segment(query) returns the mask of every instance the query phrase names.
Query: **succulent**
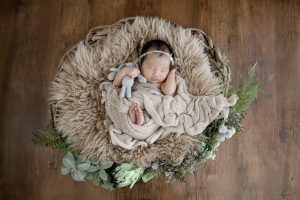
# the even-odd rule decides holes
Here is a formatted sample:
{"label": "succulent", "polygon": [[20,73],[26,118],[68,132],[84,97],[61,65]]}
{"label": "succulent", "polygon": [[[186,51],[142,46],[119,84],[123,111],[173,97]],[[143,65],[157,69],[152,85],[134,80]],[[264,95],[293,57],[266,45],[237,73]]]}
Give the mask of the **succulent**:
{"label": "succulent", "polygon": [[113,185],[110,180],[111,180],[105,170],[109,168],[113,165],[113,161],[106,161],[104,164],[100,165],[98,161],[94,158],[91,159],[93,160],[88,160],[83,156],[79,155],[79,156],[75,155],[75,156],[70,152],[69,151],[63,160],[63,165],[61,169],[62,174],[65,175],[69,173],[71,171],[72,176],[75,181],[85,181],[84,178],[86,178],[89,180],[93,180],[94,185],[98,185],[101,178],[101,185],[106,189],[112,188]]}
{"label": "succulent", "polygon": [[111,179],[113,183],[113,188],[117,188],[124,187],[131,184],[130,189],[140,180],[144,172],[144,168],[135,166],[135,165],[130,164],[126,163],[122,163],[122,164],[116,167],[111,174]]}
{"label": "succulent", "polygon": [[86,178],[90,180],[93,180],[93,182],[95,185],[99,185],[100,179],[104,181],[102,182],[101,183],[102,187],[107,188],[105,189],[112,188],[112,185],[110,181],[110,177],[108,175],[105,170],[106,169],[110,168],[113,164],[113,162],[111,161],[106,161],[106,162],[102,164],[94,158],[92,158],[92,165],[86,170],[87,174]]}
{"label": "succulent", "polygon": [[86,159],[85,157],[81,156],[75,156],[75,158],[71,152],[68,152],[62,162],[63,162],[63,166],[61,168],[61,173],[64,175],[68,174],[70,171],[72,176],[75,181],[85,181],[84,178],[86,175],[86,171],[84,171],[91,167],[91,161],[87,160]]}

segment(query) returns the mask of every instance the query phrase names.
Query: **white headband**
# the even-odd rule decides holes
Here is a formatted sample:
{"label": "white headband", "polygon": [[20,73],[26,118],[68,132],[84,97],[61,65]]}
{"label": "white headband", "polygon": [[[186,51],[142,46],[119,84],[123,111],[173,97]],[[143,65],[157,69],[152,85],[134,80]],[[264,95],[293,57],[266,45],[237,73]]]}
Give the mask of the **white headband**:
{"label": "white headband", "polygon": [[157,52],[158,53],[162,53],[169,57],[170,61],[171,59],[171,63],[173,66],[173,62],[174,62],[172,57],[172,53],[171,55],[165,52],[156,50],[155,50],[145,53],[139,57],[140,59],[146,55],[147,54]]}

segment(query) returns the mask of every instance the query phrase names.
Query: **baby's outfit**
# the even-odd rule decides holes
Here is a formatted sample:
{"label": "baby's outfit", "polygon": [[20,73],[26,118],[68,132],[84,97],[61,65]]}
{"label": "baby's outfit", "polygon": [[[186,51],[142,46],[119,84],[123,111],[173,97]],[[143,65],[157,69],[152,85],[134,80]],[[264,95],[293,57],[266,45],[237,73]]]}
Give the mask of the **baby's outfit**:
{"label": "baby's outfit", "polygon": [[[149,83],[145,82],[140,82],[136,79],[134,79],[134,83],[131,89],[132,94],[135,91],[141,90],[145,90],[147,91],[152,90],[162,93],[160,89],[153,85]],[[150,114],[144,109],[142,109],[143,114],[144,118],[144,123],[141,125],[143,125],[150,121],[151,117],[152,118]]]}

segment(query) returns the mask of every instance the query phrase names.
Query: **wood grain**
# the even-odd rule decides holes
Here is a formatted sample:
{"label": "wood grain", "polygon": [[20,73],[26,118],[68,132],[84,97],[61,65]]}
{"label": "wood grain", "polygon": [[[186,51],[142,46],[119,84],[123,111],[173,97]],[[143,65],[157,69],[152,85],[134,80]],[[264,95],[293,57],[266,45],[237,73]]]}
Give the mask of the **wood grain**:
{"label": "wood grain", "polygon": [[[114,0],[110,1],[98,0],[42,0],[7,0],[0,2],[0,145],[0,199],[117,199],[184,199],[195,200],[201,199],[224,200],[281,199],[300,200],[300,119],[300,78],[300,2],[296,0],[285,1],[275,0],[252,1],[248,0],[241,1],[233,0],[222,1],[209,0],[166,0],[162,1],[154,0]],[[257,62],[257,79],[265,79],[271,75],[276,74],[264,93],[260,93],[247,112],[246,118],[242,123],[245,127],[245,131],[236,133],[233,137],[221,143],[215,160],[209,160],[201,165],[201,175],[187,177],[189,183],[165,183],[165,179],[158,179],[157,186],[154,179],[145,184],[140,183],[131,190],[127,187],[109,192],[100,186],[96,186],[90,181],[75,183],[70,175],[62,176],[60,170],[64,154],[58,150],[35,148],[29,139],[33,129],[44,129],[48,124],[47,99],[51,82],[56,74],[58,63],[65,52],[85,37],[88,30],[96,26],[113,24],[124,17],[138,16],[157,16],[174,22],[185,28],[197,28],[204,31],[229,59],[232,72],[232,85],[237,88],[239,75],[246,79],[248,70]]]}

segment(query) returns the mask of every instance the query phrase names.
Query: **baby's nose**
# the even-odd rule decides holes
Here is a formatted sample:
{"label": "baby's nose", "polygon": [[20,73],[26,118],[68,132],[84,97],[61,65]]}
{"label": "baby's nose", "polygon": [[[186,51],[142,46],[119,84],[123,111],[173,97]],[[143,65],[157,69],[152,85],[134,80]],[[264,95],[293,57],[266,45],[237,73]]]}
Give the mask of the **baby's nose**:
{"label": "baby's nose", "polygon": [[155,70],[154,73],[154,75],[158,76],[159,74],[159,70]]}

